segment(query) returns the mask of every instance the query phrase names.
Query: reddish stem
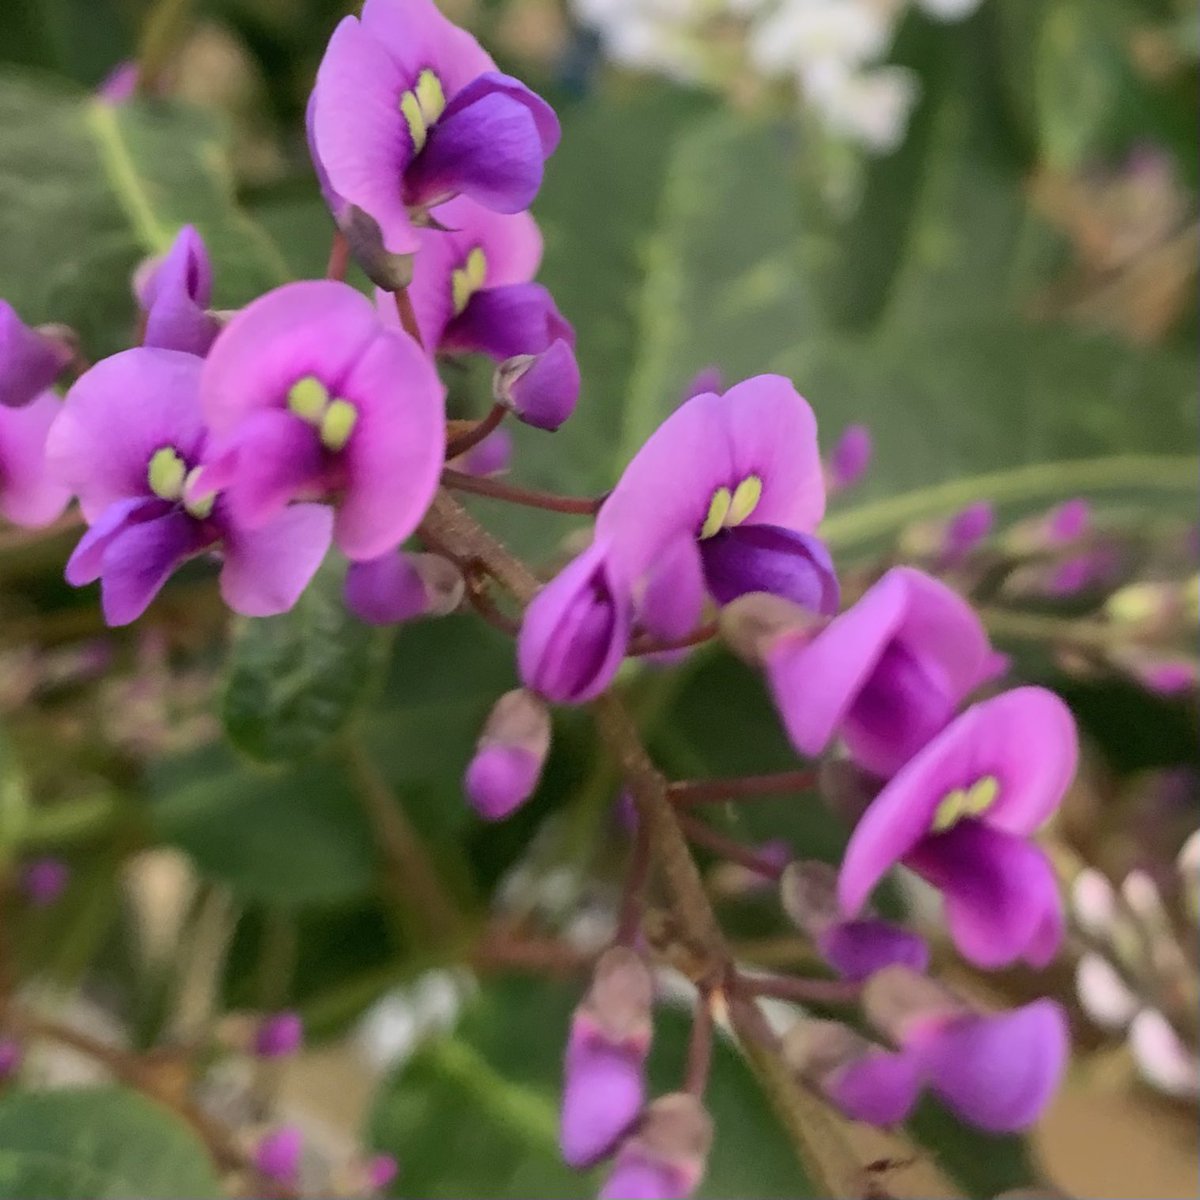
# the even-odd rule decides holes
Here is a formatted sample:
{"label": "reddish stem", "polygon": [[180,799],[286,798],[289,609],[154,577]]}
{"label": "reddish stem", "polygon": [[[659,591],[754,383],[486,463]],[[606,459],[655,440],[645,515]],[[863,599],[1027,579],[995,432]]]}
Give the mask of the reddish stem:
{"label": "reddish stem", "polygon": [[604,498],[587,498],[563,496],[553,493],[518,487],[495,480],[476,477],[448,468],[442,472],[442,484],[449,488],[525,506],[567,514],[594,515]]}
{"label": "reddish stem", "polygon": [[445,457],[450,460],[465,453],[483,441],[498,427],[508,411],[506,407],[500,404],[495,404],[487,415],[462,434],[452,439],[447,443]]}
{"label": "reddish stem", "polygon": [[637,937],[644,907],[645,893],[651,859],[651,844],[644,822],[639,821],[634,836],[630,860],[624,884],[620,914],[614,941],[621,945],[631,946]]}
{"label": "reddish stem", "polygon": [[748,976],[742,975],[738,977],[738,985],[744,990],[756,996],[767,996],[804,1004],[852,1004],[858,1001],[862,992],[862,984],[848,980],[788,977],[784,976]]}
{"label": "reddish stem", "polygon": [[397,311],[402,327],[420,346],[424,345],[410,296],[407,288],[402,288],[393,293]]}
{"label": "reddish stem", "polygon": [[718,626],[716,622],[709,622],[698,627],[688,634],[680,638],[672,640],[657,641],[644,636],[634,639],[627,652],[631,656],[639,656],[688,648],[707,642],[718,634]]}
{"label": "reddish stem", "polygon": [[341,282],[345,280],[349,262],[350,249],[348,240],[340,230],[335,230],[332,239],[326,272],[327,279]]}
{"label": "reddish stem", "polygon": [[760,857],[747,847],[727,837],[685,812],[677,812],[677,821],[688,840],[773,881],[778,881],[783,873],[783,867]]}
{"label": "reddish stem", "polygon": [[692,780],[675,782],[669,785],[668,793],[671,800],[682,807],[740,799],[757,798],[797,792],[813,788],[817,783],[817,772],[809,769],[795,771],[708,780]]}
{"label": "reddish stem", "polygon": [[697,1097],[702,1097],[706,1088],[711,1065],[714,1031],[714,1023],[709,989],[701,987],[694,1011],[686,1067],[683,1090]]}

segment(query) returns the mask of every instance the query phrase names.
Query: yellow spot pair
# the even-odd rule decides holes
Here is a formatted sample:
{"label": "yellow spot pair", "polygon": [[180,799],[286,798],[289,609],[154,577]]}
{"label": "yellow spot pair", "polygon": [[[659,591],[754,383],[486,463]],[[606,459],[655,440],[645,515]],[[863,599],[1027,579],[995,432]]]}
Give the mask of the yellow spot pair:
{"label": "yellow spot pair", "polygon": [[429,129],[443,113],[446,103],[444,91],[440,79],[431,69],[425,69],[420,72],[415,88],[402,93],[399,100],[399,107],[408,127],[412,141],[414,154],[419,153],[426,143]]}
{"label": "yellow spot pair", "polygon": [[197,467],[189,471],[184,460],[172,446],[160,447],[152,456],[148,466],[147,476],[151,491],[160,498],[171,502],[182,501],[186,512],[198,519],[205,519],[211,514],[215,501],[215,493],[191,500],[185,498],[186,491],[195,481],[201,468]]}
{"label": "yellow spot pair", "polygon": [[999,781],[993,775],[980,778],[970,789],[954,789],[945,795],[935,811],[931,827],[933,833],[946,832],[965,817],[979,816],[994,804],[1000,793]]}
{"label": "yellow spot pair", "polygon": [[323,445],[332,452],[338,452],[345,447],[357,422],[359,412],[352,402],[338,398],[332,398],[324,384],[314,376],[306,376],[295,383],[288,392],[287,404],[290,411],[308,423],[316,427]]}
{"label": "yellow spot pair", "polygon": [[761,498],[763,485],[759,477],[752,475],[744,479],[732,492],[726,487],[718,488],[712,498],[708,512],[699,535],[701,539],[711,538],[723,529],[739,525],[747,519],[757,506]]}

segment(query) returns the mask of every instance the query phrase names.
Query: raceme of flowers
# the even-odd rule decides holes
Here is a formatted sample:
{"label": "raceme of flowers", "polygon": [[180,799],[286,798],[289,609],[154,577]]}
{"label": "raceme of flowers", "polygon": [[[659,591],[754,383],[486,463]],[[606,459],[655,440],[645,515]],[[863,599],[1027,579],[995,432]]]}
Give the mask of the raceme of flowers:
{"label": "raceme of flowers", "polygon": [[[290,282],[229,315],[210,312],[212,269],[199,233],[185,227],[166,255],[139,270],[133,289],[142,311],[140,344],[80,370],[78,348],[61,328],[31,328],[0,304],[0,512],[21,525],[53,522],[74,497],[87,527],[65,569],[77,587],[99,581],[104,617],[114,626],[137,620],[180,564],[202,555],[220,561],[220,592],[232,611],[255,617],[288,611],[330,552],[348,559],[346,603],[365,620],[383,624],[453,611],[465,595],[460,568],[441,555],[401,549],[420,530],[455,442],[438,365],[446,356],[483,355],[495,364],[497,409],[547,431],[569,419],[581,392],[572,328],[536,277],[542,241],[528,209],[559,135],[555,113],[425,0],[370,0],[333,32],[309,105],[309,134],[317,173],[339,235],[379,287],[370,298],[337,279]],[[828,492],[854,485],[872,456],[868,432],[855,426],[823,463],[814,411],[787,378],[764,374],[726,387],[707,376],[647,441],[597,509],[590,543],[537,593],[525,612],[516,647],[521,686],[498,700],[465,773],[465,793],[484,820],[505,818],[534,793],[552,740],[548,704],[583,704],[607,690],[631,651],[671,661],[715,616],[732,646],[760,668],[798,757],[838,757],[858,771],[865,799],[840,868],[795,861],[782,872],[781,901],[836,976],[857,990],[870,1035],[831,1021],[802,1020],[783,1043],[789,1066],[853,1118],[887,1124],[904,1118],[925,1089],[984,1130],[1014,1130],[1034,1120],[1056,1087],[1068,1053],[1064,1013],[1047,999],[1008,1013],[986,1013],[931,980],[923,939],[872,914],[869,897],[894,865],[909,867],[943,895],[948,933],[964,958],[981,969],[1051,962],[1064,935],[1054,871],[1034,838],[1071,785],[1077,756],[1075,725],[1063,702],[1041,687],[994,690],[1003,667],[974,611],[944,582],[915,568],[895,567],[844,608],[832,558],[818,535]],[[605,953],[568,1034],[562,1119],[562,1154],[575,1167],[612,1160],[602,1196],[686,1197],[699,1182],[714,1129],[694,1092],[649,1098],[643,1069],[652,1037],[655,978],[635,939]],[[480,439],[453,453],[461,470],[489,473],[507,465],[507,443]],[[948,528],[943,552],[949,563],[987,532],[990,509]],[[300,1038],[290,1017],[261,1034],[260,1053],[286,1053]],[[260,1148],[266,1173],[285,1174],[297,1151],[286,1136]],[[77,375],[61,399],[53,386],[70,368]],[[1074,528],[1087,513],[1055,517]]]}

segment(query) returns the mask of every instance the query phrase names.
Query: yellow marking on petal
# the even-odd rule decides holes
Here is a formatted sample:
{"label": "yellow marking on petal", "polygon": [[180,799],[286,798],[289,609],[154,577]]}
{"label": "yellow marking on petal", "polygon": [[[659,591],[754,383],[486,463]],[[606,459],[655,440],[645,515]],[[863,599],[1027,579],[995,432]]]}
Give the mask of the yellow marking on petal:
{"label": "yellow marking on petal", "polygon": [[701,539],[711,538],[723,528],[730,511],[732,501],[732,497],[728,488],[722,487],[717,489],[712,498],[708,512],[699,535]]}
{"label": "yellow marking on petal", "polygon": [[330,400],[328,391],[324,384],[314,376],[306,376],[298,381],[290,388],[287,398],[287,407],[293,413],[311,424],[319,424]]}
{"label": "yellow marking on petal", "polygon": [[182,495],[187,468],[183,460],[174,448],[165,446],[155,452],[150,459],[147,475],[150,488],[155,495],[162,499],[171,501],[178,500]]}
{"label": "yellow marking on petal", "polygon": [[475,292],[481,289],[485,281],[487,272],[487,260],[483,247],[475,246],[468,254],[463,266],[453,270],[451,280],[453,308],[456,316],[464,311]]}
{"label": "yellow marking on petal", "polygon": [[437,75],[432,69],[426,68],[419,75],[415,90],[415,94],[426,125],[431,125],[443,114],[446,104],[446,100],[442,83]]}
{"label": "yellow marking on petal", "polygon": [[978,780],[966,795],[963,804],[963,808],[966,815],[977,816],[988,810],[995,802],[999,795],[1000,789],[999,782],[995,776],[987,776]]}
{"label": "yellow marking on petal", "polygon": [[989,775],[980,778],[969,789],[957,788],[947,793],[937,806],[931,824],[931,832],[936,834],[946,832],[966,816],[976,817],[991,808],[1000,794],[1000,785],[997,777]]}
{"label": "yellow marking on petal", "polygon": [[358,420],[358,409],[350,402],[343,399],[334,399],[329,404],[322,418],[320,426],[320,438],[323,445],[331,451],[339,451],[345,447]]}
{"label": "yellow marking on petal", "polygon": [[751,474],[739,484],[733,494],[731,506],[725,524],[732,526],[740,525],[751,515],[761,499],[763,487],[761,479]]}
{"label": "yellow marking on petal", "polygon": [[425,145],[428,134],[427,124],[417,94],[410,90],[402,93],[399,99],[399,108],[408,128],[413,145],[414,154],[419,152]]}
{"label": "yellow marking on petal", "polygon": [[182,492],[183,503],[186,511],[195,518],[203,520],[210,516],[216,500],[217,492],[213,491],[199,494],[194,494],[195,487],[203,470],[203,467],[194,467],[187,475],[184,481]]}
{"label": "yellow marking on petal", "polygon": [[956,824],[963,814],[966,797],[966,792],[962,789],[955,789],[944,796],[935,811],[930,830],[935,834],[945,832]]}

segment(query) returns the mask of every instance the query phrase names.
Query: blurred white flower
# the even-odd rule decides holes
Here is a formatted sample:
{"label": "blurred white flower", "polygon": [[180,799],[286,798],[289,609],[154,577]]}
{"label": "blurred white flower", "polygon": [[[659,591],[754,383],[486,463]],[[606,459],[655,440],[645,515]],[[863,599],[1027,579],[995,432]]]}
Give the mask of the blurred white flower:
{"label": "blurred white flower", "polygon": [[1081,956],[1076,969],[1076,989],[1081,1004],[1087,1014],[1096,1024],[1108,1029],[1124,1029],[1136,1015],[1140,1001],[1119,976],[1110,962],[1099,954],[1089,953]]}
{"label": "blurred white flower", "polygon": [[1187,1048],[1162,1013],[1154,1009],[1143,1009],[1134,1019],[1130,1027],[1129,1046],[1141,1074],[1150,1085],[1170,1095],[1182,1098],[1193,1098],[1200,1095],[1200,1062],[1192,1051]]}
{"label": "blurred white flower", "polygon": [[887,153],[896,149],[903,140],[911,111],[918,97],[919,82],[914,72],[904,67],[886,66],[859,72],[841,71],[827,62],[803,73],[803,88],[805,96],[821,114],[832,132],[858,142],[877,153]]}
{"label": "blurred white flower", "polygon": [[1095,868],[1087,867],[1080,871],[1071,885],[1070,896],[1071,909],[1077,923],[1082,931],[1097,939],[1106,939],[1112,930],[1116,915],[1115,893],[1108,879]]}

